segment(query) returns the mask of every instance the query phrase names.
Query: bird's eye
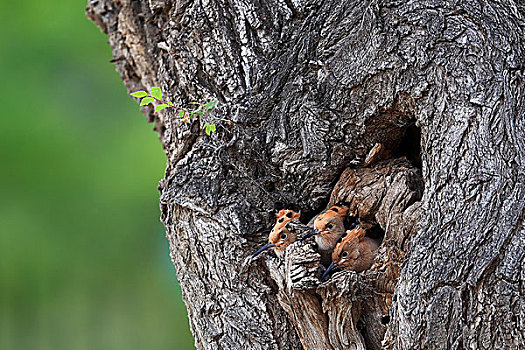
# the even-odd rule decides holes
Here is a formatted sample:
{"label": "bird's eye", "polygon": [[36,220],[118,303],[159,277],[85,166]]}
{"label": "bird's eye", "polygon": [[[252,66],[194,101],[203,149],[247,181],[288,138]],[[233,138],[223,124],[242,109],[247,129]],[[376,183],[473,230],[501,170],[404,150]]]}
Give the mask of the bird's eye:
{"label": "bird's eye", "polygon": [[346,251],[342,253],[341,257],[343,258],[347,258],[348,256],[348,252]]}
{"label": "bird's eye", "polygon": [[280,223],[282,223],[284,220],[284,218],[282,217],[277,221]]}
{"label": "bird's eye", "polygon": [[287,234],[281,234],[280,238],[283,240],[287,238]]}
{"label": "bird's eye", "polygon": [[330,230],[333,228],[333,224],[329,224],[327,227],[329,231]]}

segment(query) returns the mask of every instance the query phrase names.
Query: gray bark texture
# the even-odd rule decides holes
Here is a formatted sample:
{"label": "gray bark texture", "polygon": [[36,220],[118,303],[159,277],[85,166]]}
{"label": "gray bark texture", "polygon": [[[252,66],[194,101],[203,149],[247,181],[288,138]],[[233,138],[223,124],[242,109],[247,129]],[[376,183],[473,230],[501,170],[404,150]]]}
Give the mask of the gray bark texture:
{"label": "gray bark texture", "polygon": [[[184,125],[170,109],[156,113],[148,106],[143,111],[155,125],[167,155],[166,177],[159,183],[161,210],[197,349],[525,349],[525,81],[525,5],[519,1],[238,0],[88,0],[87,15],[108,35],[117,69],[130,92],[159,85],[172,102],[181,105],[218,97],[216,115],[233,123],[220,123],[212,137],[205,135],[198,121]],[[283,260],[268,252],[251,261],[247,258],[266,241],[274,219],[274,202],[296,203],[302,210],[301,222],[295,222],[297,230],[307,230],[308,222],[329,205],[343,199],[351,203],[351,211],[368,227],[379,227],[383,242],[372,268],[363,272],[336,272],[323,283],[318,280],[324,269],[312,241],[291,244]]]}

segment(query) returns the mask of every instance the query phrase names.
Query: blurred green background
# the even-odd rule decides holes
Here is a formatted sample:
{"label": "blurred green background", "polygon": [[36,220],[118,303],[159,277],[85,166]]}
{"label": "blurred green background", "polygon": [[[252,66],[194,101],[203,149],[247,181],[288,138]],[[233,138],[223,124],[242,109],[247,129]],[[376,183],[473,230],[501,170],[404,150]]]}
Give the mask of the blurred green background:
{"label": "blurred green background", "polygon": [[110,60],[112,56],[106,37],[84,14],[86,0],[28,0],[19,2],[0,0],[0,97],[1,101],[0,160],[0,349],[194,349],[181,293],[169,258],[167,241],[159,217],[157,184],[164,172],[165,158],[156,134],[140,112],[136,102],[129,97]]}

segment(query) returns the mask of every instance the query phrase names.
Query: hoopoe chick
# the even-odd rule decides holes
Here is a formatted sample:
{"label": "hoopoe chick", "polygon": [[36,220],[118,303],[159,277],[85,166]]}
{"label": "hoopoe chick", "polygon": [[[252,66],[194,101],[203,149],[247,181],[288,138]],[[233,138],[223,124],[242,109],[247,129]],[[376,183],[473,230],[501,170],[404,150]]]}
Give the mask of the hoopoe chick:
{"label": "hoopoe chick", "polygon": [[281,209],[277,214],[277,218],[276,223],[270,233],[269,238],[269,242],[258,250],[252,255],[252,259],[267,249],[273,248],[275,252],[279,257],[283,256],[286,249],[289,245],[296,241],[297,237],[297,233],[295,231],[291,231],[286,228],[286,225],[292,221],[300,218],[300,212],[289,209]]}
{"label": "hoopoe chick", "polygon": [[362,227],[358,226],[353,229],[346,232],[337,244],[332,254],[332,262],[321,278],[321,280],[334,268],[339,267],[345,270],[350,270],[358,272],[369,269],[371,266],[377,254],[379,243],[375,240],[365,236],[366,231]]}
{"label": "hoopoe chick", "polygon": [[321,261],[326,267],[332,260],[332,253],[337,243],[337,242],[344,233],[346,228],[353,228],[357,223],[357,219],[354,217],[347,217],[348,211],[348,206],[343,203],[338,203],[327,210],[316,218],[314,222],[314,229],[301,240],[303,240],[313,235],[318,246],[318,251],[321,256]]}

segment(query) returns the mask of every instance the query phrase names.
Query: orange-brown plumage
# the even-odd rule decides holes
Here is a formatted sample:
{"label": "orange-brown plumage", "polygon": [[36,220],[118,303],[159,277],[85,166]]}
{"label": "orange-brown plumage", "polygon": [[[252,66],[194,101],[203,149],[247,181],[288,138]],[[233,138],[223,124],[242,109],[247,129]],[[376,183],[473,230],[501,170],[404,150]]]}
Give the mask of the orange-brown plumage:
{"label": "orange-brown plumage", "polygon": [[318,246],[318,248],[323,264],[328,265],[331,261],[331,254],[337,242],[345,231],[345,222],[348,212],[348,206],[342,204],[338,204],[331,207],[316,218],[314,222],[315,240]]}
{"label": "orange-brown plumage", "polygon": [[300,212],[290,209],[280,209],[277,214],[276,222],[269,235],[268,243],[252,255],[252,259],[263,251],[269,248],[273,248],[275,252],[278,256],[282,256],[288,246],[297,240],[297,232],[289,230],[286,227],[287,224],[294,220],[298,220],[300,217]]}
{"label": "orange-brown plumage", "polygon": [[300,218],[300,212],[296,212],[292,210],[288,209],[281,209],[278,213],[276,223],[269,236],[269,242],[275,244],[275,247],[273,248],[277,255],[282,256],[288,246],[297,240],[297,233],[293,231],[288,230],[286,227],[287,224],[292,221]]}
{"label": "orange-brown plumage", "polygon": [[370,268],[377,254],[377,250],[379,246],[379,242],[371,238],[365,236],[366,231],[361,227],[359,226],[351,230],[346,231],[346,233],[337,244],[332,254],[332,263],[326,273],[334,267],[339,267],[343,269],[359,272]]}
{"label": "orange-brown plumage", "polygon": [[280,210],[279,210],[276,216],[276,222],[272,231],[276,229],[280,229],[284,227],[290,222],[294,220],[299,219],[301,214],[291,209],[282,209]]}

